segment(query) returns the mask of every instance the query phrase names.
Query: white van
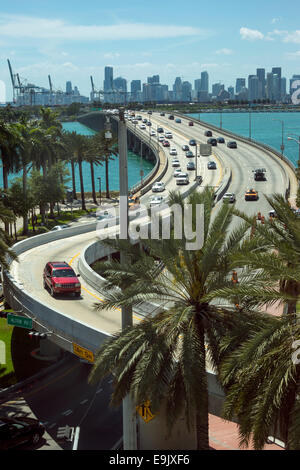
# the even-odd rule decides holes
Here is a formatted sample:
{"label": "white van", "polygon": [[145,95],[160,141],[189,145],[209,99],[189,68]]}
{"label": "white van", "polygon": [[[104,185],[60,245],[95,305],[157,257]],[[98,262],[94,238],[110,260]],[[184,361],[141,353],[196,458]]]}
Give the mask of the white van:
{"label": "white van", "polygon": [[180,173],[176,178],[176,185],[184,185],[189,184],[189,178],[187,174],[188,173]]}

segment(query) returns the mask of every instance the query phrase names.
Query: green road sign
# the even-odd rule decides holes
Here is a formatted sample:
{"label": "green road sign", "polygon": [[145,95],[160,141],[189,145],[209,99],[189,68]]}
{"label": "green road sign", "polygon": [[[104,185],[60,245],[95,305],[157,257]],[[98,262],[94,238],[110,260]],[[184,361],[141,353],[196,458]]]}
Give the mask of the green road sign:
{"label": "green road sign", "polygon": [[32,319],[30,318],[25,317],[21,316],[17,316],[13,314],[8,313],[7,318],[7,324],[9,325],[16,326],[24,328],[32,329]]}

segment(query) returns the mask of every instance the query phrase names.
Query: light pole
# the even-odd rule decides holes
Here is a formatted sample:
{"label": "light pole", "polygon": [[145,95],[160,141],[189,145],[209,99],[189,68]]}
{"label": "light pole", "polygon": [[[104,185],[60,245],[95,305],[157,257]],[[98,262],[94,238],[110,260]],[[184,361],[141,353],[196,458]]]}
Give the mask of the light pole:
{"label": "light pole", "polygon": [[[124,108],[119,108],[118,135],[119,163],[119,177],[120,181],[119,185],[120,189],[119,217],[120,223],[120,239],[124,239],[128,240],[128,169],[127,142],[127,132],[126,123],[124,117]],[[123,434],[124,450],[137,450],[137,440],[136,417],[135,408],[131,398],[128,394],[123,400]],[[132,306],[122,306],[121,310],[122,322],[122,330],[133,325]],[[121,250],[120,255],[120,259],[121,263],[129,263],[125,253]]]}
{"label": "light pole", "polygon": [[99,180],[99,191],[100,205],[100,207],[102,202],[101,189],[101,177],[96,178]]}
{"label": "light pole", "polygon": [[[300,167],[300,136],[296,136],[299,138],[297,139],[293,137],[289,136],[288,137],[287,139],[290,140],[292,140],[296,142],[298,144],[299,148],[298,163],[297,162],[298,166],[298,171]],[[297,134],[293,134],[291,135],[295,135]]]}
{"label": "light pole", "polygon": [[284,145],[284,121],[279,119],[272,119],[272,121],[276,121],[281,122],[282,130],[282,142],[280,147],[282,155],[283,155],[284,149],[285,148]]}

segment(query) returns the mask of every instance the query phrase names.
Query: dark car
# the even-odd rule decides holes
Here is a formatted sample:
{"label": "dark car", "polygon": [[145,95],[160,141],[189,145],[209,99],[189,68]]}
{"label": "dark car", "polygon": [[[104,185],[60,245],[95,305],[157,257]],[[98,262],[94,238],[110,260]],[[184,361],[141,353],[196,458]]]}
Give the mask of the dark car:
{"label": "dark car", "polygon": [[209,163],[208,161],[207,168],[210,169],[216,169],[217,167],[215,162],[214,161],[210,161]]}
{"label": "dark car", "polygon": [[218,143],[225,143],[225,139],[222,137],[218,137],[217,140]]}
{"label": "dark car", "polygon": [[48,262],[44,268],[43,277],[43,284],[45,289],[49,289],[52,297],[55,297],[56,294],[65,294],[74,293],[77,298],[81,295],[81,285],[76,274],[69,264],[65,262]]}
{"label": "dark car", "polygon": [[147,123],[147,119],[145,118],[141,121],[146,124]]}
{"label": "dark car", "polygon": [[193,126],[194,125],[193,121],[191,121],[188,123],[189,126]]}
{"label": "dark car", "polygon": [[170,147],[170,142],[166,140],[165,140],[162,145],[165,147]]}
{"label": "dark car", "polygon": [[160,116],[165,116],[165,114],[166,113],[162,112],[161,111]]}
{"label": "dark car", "polygon": [[206,130],[208,131],[205,131],[204,135],[208,137],[211,137],[212,136],[212,132],[210,130]]}
{"label": "dark car", "polygon": [[165,130],[161,127],[158,127],[157,130],[158,133],[163,133],[164,131]]}
{"label": "dark car", "polygon": [[194,170],[196,169],[195,164],[194,162],[190,161],[187,163],[187,170]]}
{"label": "dark car", "polygon": [[227,147],[232,148],[237,148],[237,143],[234,141],[230,141],[227,143]]}
{"label": "dark car", "polygon": [[177,123],[181,123],[181,119],[180,118],[176,118],[175,121]]}
{"label": "dark car", "polygon": [[16,417],[12,418],[4,417],[0,417],[0,450],[7,450],[18,446],[25,443],[31,443],[35,445],[39,442],[45,431],[45,428],[42,423],[35,419],[27,417]]}
{"label": "dark car", "polygon": [[214,138],[209,138],[207,141],[207,143],[213,146],[217,146],[217,140]]}
{"label": "dark car", "polygon": [[148,114],[152,114],[152,111],[150,110],[149,109]]}
{"label": "dark car", "polygon": [[183,145],[182,148],[183,151],[189,151],[189,146],[187,145]]}
{"label": "dark car", "polygon": [[151,121],[147,121],[146,124],[148,126],[152,126],[152,125]]}
{"label": "dark car", "polygon": [[189,158],[194,157],[194,155],[192,151],[187,151],[185,155],[187,155],[185,156]]}
{"label": "dark car", "polygon": [[189,145],[194,146],[196,146],[196,141],[193,139],[192,138],[189,142]]}
{"label": "dark car", "polygon": [[172,120],[174,120],[174,115],[169,115],[169,119]]}

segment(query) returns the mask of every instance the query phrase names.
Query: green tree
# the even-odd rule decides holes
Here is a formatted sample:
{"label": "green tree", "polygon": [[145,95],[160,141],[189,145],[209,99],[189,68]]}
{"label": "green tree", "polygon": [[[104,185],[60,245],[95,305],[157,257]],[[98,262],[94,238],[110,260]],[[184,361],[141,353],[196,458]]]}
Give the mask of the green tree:
{"label": "green tree", "polygon": [[[7,256],[8,255],[13,259],[17,259],[17,256],[11,248],[11,243],[12,245],[11,239],[5,231],[4,231],[0,225],[0,263],[4,268],[8,269]],[[14,221],[14,216],[11,210],[9,210],[3,203],[0,199],[0,221],[5,224],[10,223]]]}
{"label": "green tree", "polygon": [[94,154],[98,156],[98,158],[103,158],[105,163],[105,170],[106,192],[106,198],[110,199],[109,182],[109,161],[118,155],[118,141],[117,136],[113,133],[111,139],[105,138],[106,131],[102,131],[96,134],[92,138],[92,142],[93,150]]}
{"label": "green tree", "polygon": [[[239,245],[250,241],[242,242],[247,225],[243,224],[229,235],[229,228],[232,221],[232,206],[223,205],[212,221],[213,191],[207,187],[203,193],[195,193],[191,195],[188,202],[195,208],[196,204],[204,204],[204,243],[201,249],[187,250],[185,236],[178,240],[173,236],[168,240],[143,240],[144,250],[123,240],[105,242],[124,252],[131,262],[106,261],[99,272],[107,279],[107,295],[104,303],[94,305],[99,310],[115,307],[134,306],[143,301],[167,302],[166,310],[133,326],[115,334],[103,343],[98,353],[90,377],[91,382],[98,381],[112,372],[114,376],[114,388],[112,396],[112,404],[119,405],[124,397],[129,394],[137,406],[149,399],[154,412],[158,410],[161,402],[165,401],[170,429],[183,411],[188,426],[192,425],[192,416],[196,416],[197,443],[198,449],[208,449],[208,397],[206,367],[208,360],[216,366],[219,358],[218,341],[231,327],[237,316],[236,307],[231,303],[233,296],[223,306],[214,301],[216,297],[213,293],[218,289],[231,284],[230,272],[232,268],[230,258],[239,249]],[[184,203],[181,196],[175,193],[170,195],[170,204],[177,203],[182,207]]]}

